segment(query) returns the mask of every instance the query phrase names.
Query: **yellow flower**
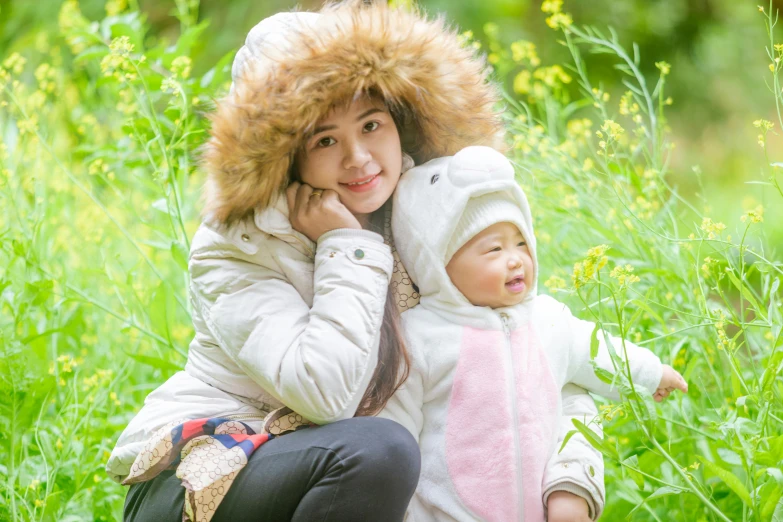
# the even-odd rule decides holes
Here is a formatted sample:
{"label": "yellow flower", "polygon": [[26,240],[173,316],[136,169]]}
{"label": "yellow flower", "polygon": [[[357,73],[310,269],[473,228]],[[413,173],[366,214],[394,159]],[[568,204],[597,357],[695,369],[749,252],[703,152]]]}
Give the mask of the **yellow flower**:
{"label": "yellow flower", "polygon": [[44,506],[44,502],[40,499],[35,499],[34,504],[36,508],[39,508]]}
{"label": "yellow flower", "polygon": [[3,61],[3,67],[8,70],[15,75],[21,74],[27,61],[27,59],[22,56],[17,52],[15,52]]}
{"label": "yellow flower", "polygon": [[655,66],[661,71],[661,76],[665,76],[669,74],[671,69],[671,65],[668,63],[664,61],[659,61],[661,62],[655,62]]}
{"label": "yellow flower", "polygon": [[621,125],[612,120],[605,120],[601,128],[605,132],[607,133],[609,139],[613,140],[617,140],[625,131]]}
{"label": "yellow flower", "polygon": [[533,43],[522,40],[514,42],[510,46],[512,53],[512,57],[513,61],[520,63],[526,60],[533,66],[536,67],[541,63],[536,51],[536,47]]}
{"label": "yellow flower", "polygon": [[633,92],[629,90],[621,97],[619,108],[620,115],[635,115],[641,110],[638,104],[634,102],[633,96]]}
{"label": "yellow flower", "polygon": [[531,75],[530,71],[524,70],[515,76],[513,83],[513,87],[514,91],[520,94],[526,94],[530,92],[531,86],[530,79],[531,81]]}
{"label": "yellow flower", "polygon": [[22,135],[28,134],[33,135],[37,133],[38,127],[38,117],[34,113],[30,118],[23,120],[19,121],[17,125],[20,133]]}
{"label": "yellow flower", "polygon": [[599,245],[588,250],[584,260],[575,264],[572,279],[576,288],[579,288],[588,282],[593,278],[597,271],[604,267],[609,259],[604,255],[608,249],[608,245]]}
{"label": "yellow flower", "polygon": [[35,490],[36,489],[37,489],[40,484],[40,480],[36,479],[35,479],[29,483],[29,489]]}
{"label": "yellow flower", "polygon": [[536,70],[533,75],[534,78],[543,81],[548,86],[553,88],[563,84],[569,84],[572,80],[571,76],[566,73],[558,64],[550,67],[543,67]]}
{"label": "yellow flower", "polygon": [[115,16],[123,12],[128,7],[127,0],[110,0],[105,4],[105,9],[108,16]]}
{"label": "yellow flower", "polygon": [[61,450],[63,449],[63,444],[61,439],[59,437],[55,445],[56,449]]}
{"label": "yellow flower", "polygon": [[754,209],[747,211],[745,215],[740,218],[742,222],[746,222],[746,221],[750,220],[750,223],[758,223],[763,222],[763,214],[764,210],[763,206],[759,205]]}
{"label": "yellow flower", "polygon": [[103,160],[99,158],[91,163],[88,170],[89,175],[96,175],[107,172],[109,168],[108,164],[106,164]]}
{"label": "yellow flower", "polygon": [[713,267],[717,266],[718,262],[717,260],[710,257],[705,257],[704,262],[701,267],[702,272],[705,278],[709,278],[712,272]]}
{"label": "yellow flower", "polygon": [[714,222],[710,219],[712,218],[704,217],[700,228],[708,234],[708,238],[711,239],[715,238],[719,234],[726,229],[726,225],[720,222]]}
{"label": "yellow flower", "polygon": [[161,89],[163,93],[173,94],[179,91],[180,87],[178,82],[172,77],[168,77],[163,80],[161,84]]}
{"label": "yellow flower", "polygon": [[543,284],[550,290],[555,290],[564,289],[566,285],[565,280],[557,276],[553,275]]}
{"label": "yellow flower", "polygon": [[566,29],[572,25],[573,21],[571,15],[566,13],[556,13],[546,19],[546,22],[549,27],[553,29]]}
{"label": "yellow flower", "polygon": [[573,194],[570,194],[565,196],[561,203],[564,208],[568,209],[575,208],[579,207],[579,202],[577,196]]}
{"label": "yellow flower", "polygon": [[624,266],[618,265],[610,272],[610,277],[617,279],[619,284],[622,286],[627,286],[639,281],[641,279],[637,276],[632,274],[634,268],[629,263]]}
{"label": "yellow flower", "polygon": [[[113,39],[110,44],[110,54],[106,55],[101,61],[101,70],[105,76],[113,76],[120,80],[131,81],[136,78],[135,68],[131,60],[131,54],[134,50],[134,46],[130,41],[129,36],[122,36]],[[139,61],[144,61],[143,55]]]}
{"label": "yellow flower", "polygon": [[754,127],[763,129],[764,131],[768,131],[774,127],[774,123],[768,120],[762,119],[758,119],[753,122]]}
{"label": "yellow flower", "polygon": [[590,158],[586,158],[583,163],[582,168],[582,170],[586,172],[591,170],[594,166],[594,161]]}
{"label": "yellow flower", "polygon": [[179,77],[183,79],[187,79],[191,72],[192,66],[192,62],[190,58],[186,56],[179,56],[173,60],[171,66],[171,70],[174,75]]}
{"label": "yellow flower", "polygon": [[542,4],[541,8],[542,12],[553,14],[560,13],[562,8],[563,0],[545,0]]}

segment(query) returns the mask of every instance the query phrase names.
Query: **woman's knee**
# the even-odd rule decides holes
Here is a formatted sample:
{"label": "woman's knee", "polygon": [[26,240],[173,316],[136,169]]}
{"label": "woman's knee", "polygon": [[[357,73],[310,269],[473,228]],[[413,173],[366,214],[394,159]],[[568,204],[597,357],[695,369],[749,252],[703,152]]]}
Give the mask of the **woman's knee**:
{"label": "woman's knee", "polygon": [[347,420],[350,425],[350,435],[346,440],[348,452],[356,456],[363,471],[385,479],[390,479],[402,481],[415,487],[419,478],[421,459],[419,447],[412,435],[401,425],[391,420],[373,417],[361,417]]}

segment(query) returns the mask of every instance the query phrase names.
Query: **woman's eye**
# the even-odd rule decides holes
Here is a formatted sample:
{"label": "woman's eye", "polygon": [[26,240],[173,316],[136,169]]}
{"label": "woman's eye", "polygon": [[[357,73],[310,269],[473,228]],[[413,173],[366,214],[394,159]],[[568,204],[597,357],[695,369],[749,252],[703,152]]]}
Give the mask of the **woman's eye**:
{"label": "woman's eye", "polygon": [[316,142],[316,147],[327,147],[334,143],[334,139],[330,137],[324,137],[326,138],[322,138]]}
{"label": "woman's eye", "polygon": [[371,121],[364,125],[364,130],[368,132],[371,132],[377,129],[379,125],[379,122],[375,121]]}

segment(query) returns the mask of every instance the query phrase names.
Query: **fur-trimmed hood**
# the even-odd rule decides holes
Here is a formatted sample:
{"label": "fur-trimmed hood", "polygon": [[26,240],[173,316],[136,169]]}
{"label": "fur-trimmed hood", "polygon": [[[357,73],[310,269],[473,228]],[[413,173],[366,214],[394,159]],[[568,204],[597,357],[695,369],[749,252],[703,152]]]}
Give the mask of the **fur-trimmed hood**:
{"label": "fur-trimmed hood", "polygon": [[471,47],[463,45],[456,31],[446,26],[442,16],[431,20],[420,13],[391,8],[380,1],[367,6],[354,0],[325,6],[319,13],[281,13],[262,21],[249,33],[245,46],[238,52],[232,72],[234,82],[229,94],[219,102],[213,115],[211,135],[202,152],[209,179],[205,187],[205,216],[226,226],[269,206],[288,185],[292,158],[318,120],[325,116],[332,107],[369,91],[382,95],[400,126],[403,148],[419,164],[440,156],[449,156],[469,145],[485,145],[504,149],[502,123],[496,105],[499,99],[497,89],[488,79],[489,69]]}

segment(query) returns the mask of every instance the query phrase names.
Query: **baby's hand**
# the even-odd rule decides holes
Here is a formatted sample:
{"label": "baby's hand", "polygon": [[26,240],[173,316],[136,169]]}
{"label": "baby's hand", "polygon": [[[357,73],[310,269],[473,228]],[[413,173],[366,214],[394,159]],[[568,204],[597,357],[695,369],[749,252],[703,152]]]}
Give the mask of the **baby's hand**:
{"label": "baby's hand", "polygon": [[655,402],[660,402],[670,394],[673,390],[678,389],[684,393],[688,392],[688,386],[681,374],[668,365],[664,364],[662,377],[659,385],[654,395]]}
{"label": "baby's hand", "polygon": [[548,514],[547,518],[548,522],[590,522],[589,513],[589,508],[587,502],[579,496],[565,491],[554,491],[549,496],[547,500],[547,506]]}

